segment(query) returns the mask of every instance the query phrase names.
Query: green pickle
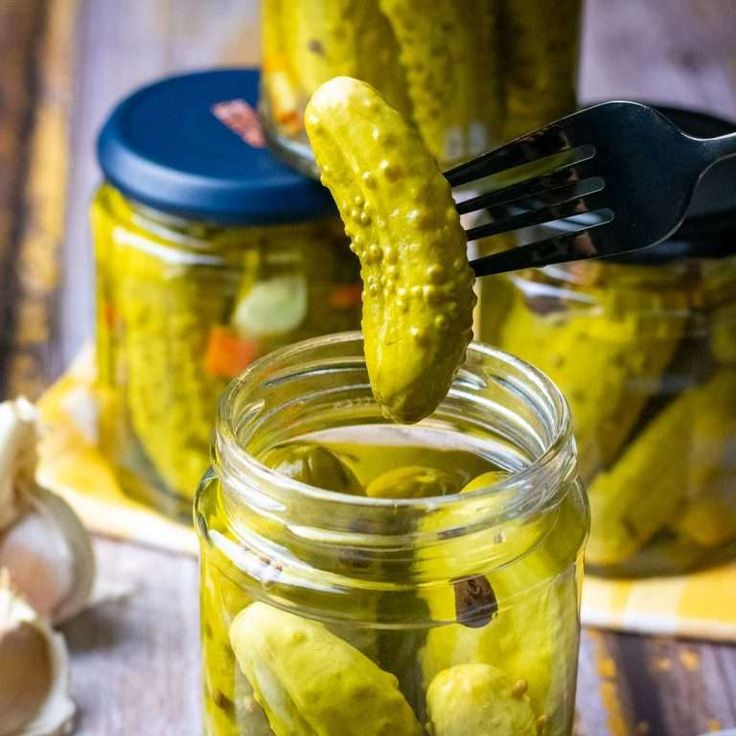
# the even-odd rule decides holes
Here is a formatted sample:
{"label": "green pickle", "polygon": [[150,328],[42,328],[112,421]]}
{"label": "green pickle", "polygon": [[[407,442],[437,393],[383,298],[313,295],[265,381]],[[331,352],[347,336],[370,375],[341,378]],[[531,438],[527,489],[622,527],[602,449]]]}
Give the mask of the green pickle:
{"label": "green pickle", "polygon": [[433,736],[494,736],[499,733],[514,734],[518,736],[534,736],[538,733],[535,715],[529,699],[525,694],[525,684],[520,681],[516,683],[500,670],[488,664],[462,664],[445,669],[434,678],[427,692],[429,719]]}
{"label": "green pickle", "polygon": [[321,446],[309,443],[293,444],[274,448],[267,453],[262,460],[264,464],[282,474],[301,482],[337,492],[348,493],[361,493],[362,489],[355,475],[338,454]]}
{"label": "green pickle", "polygon": [[465,235],[453,202],[449,184],[440,173],[424,145],[399,112],[392,108],[371,85],[341,76],[321,86],[307,106],[307,129],[324,182],[333,194],[355,253],[360,258],[364,285],[363,326],[366,358],[372,389],[386,416],[398,422],[413,423],[429,415],[446,395],[472,336],[472,313],[476,300],[473,290],[473,273],[467,261]]}
{"label": "green pickle", "polygon": [[328,736],[376,736],[393,732],[398,736],[413,736],[421,733],[420,726],[410,707],[398,689],[396,678],[380,669],[367,657],[332,633],[323,625],[260,603],[253,603],[240,613],[230,628],[230,641],[239,666],[253,685],[257,699],[265,711],[276,736],[296,736],[316,733]]}
{"label": "green pickle", "polygon": [[374,479],[366,488],[366,496],[380,498],[421,498],[445,495],[459,491],[457,479],[445,471],[430,467],[416,466],[405,466],[387,472]]}
{"label": "green pickle", "polygon": [[492,142],[500,140],[502,133],[504,102],[498,50],[500,34],[498,4],[487,0],[466,0],[460,3],[449,0],[436,0],[430,6],[421,0],[379,0],[380,8],[389,20],[399,44],[401,62],[405,70],[412,117],[423,140],[437,161],[446,165],[478,155],[489,149]]}

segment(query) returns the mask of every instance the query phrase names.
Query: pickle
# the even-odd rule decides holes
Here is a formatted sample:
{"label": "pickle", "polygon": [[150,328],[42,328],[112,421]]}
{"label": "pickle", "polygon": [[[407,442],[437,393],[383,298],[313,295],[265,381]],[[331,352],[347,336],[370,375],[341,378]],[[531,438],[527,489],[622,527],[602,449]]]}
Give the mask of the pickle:
{"label": "pickle", "polygon": [[315,93],[307,109],[306,126],[325,185],[332,191],[361,266],[364,284],[363,325],[366,361],[372,389],[386,416],[398,422],[415,423],[430,414],[445,396],[472,337],[473,275],[467,260],[466,241],[449,186],[414,130],[369,84],[341,76],[326,83]]}
{"label": "pickle", "polygon": [[736,366],[736,304],[729,304],[713,310],[710,320],[709,331],[711,350],[716,359],[725,365]]}
{"label": "pickle", "polygon": [[362,487],[352,471],[337,454],[322,446],[308,443],[293,443],[288,445],[273,448],[266,453],[262,459],[263,463],[278,472],[298,481],[323,489],[350,494],[362,494]]}
{"label": "pickle", "polygon": [[432,736],[530,736],[537,736],[536,718],[529,699],[526,695],[526,684],[522,679],[515,682],[500,670],[488,664],[460,664],[442,671],[433,680],[427,692],[428,711]]}
{"label": "pickle", "polygon": [[437,161],[445,166],[478,155],[500,141],[503,118],[503,94],[499,64],[498,2],[494,0],[435,0],[431,4],[418,0],[379,0],[380,8],[388,18],[399,43],[400,57],[405,69],[415,124],[425,144]]}
{"label": "pickle", "polygon": [[579,36],[582,6],[581,0],[500,0],[502,33],[501,38],[502,72],[505,90],[506,116],[503,138],[510,139],[533,130],[574,110],[576,103],[575,94]]}
{"label": "pickle", "polygon": [[509,472],[504,470],[491,470],[493,471],[488,471],[474,478],[464,487],[463,487],[461,492],[467,493],[491,487],[502,481],[509,476]]}
{"label": "pickle", "polygon": [[592,517],[591,535],[586,554],[588,562],[595,565],[613,565],[624,561],[633,555],[661,530],[676,523],[684,503],[698,504],[698,498],[720,475],[731,447],[736,426],[733,408],[736,403],[736,371],[724,371],[715,375],[704,384],[686,390],[657,414],[630,445],[612,469],[599,475],[589,489]]}
{"label": "pickle", "polygon": [[242,611],[232,624],[230,634],[231,644],[240,668],[252,684],[256,699],[266,713],[275,736],[382,736],[389,733],[396,736],[420,736],[421,728],[413,712],[398,688],[396,678],[378,667],[363,654],[327,630],[324,625],[261,603],[253,603]]}
{"label": "pickle", "polygon": [[736,537],[736,482],[732,474],[730,478],[725,481],[728,485],[728,496],[724,498],[717,495],[711,495],[695,500],[689,504],[675,526],[676,531],[702,547],[711,548],[723,545]]}
{"label": "pickle", "polygon": [[419,466],[408,466],[393,469],[375,478],[366,488],[366,495],[371,497],[386,498],[401,498],[406,499],[448,495],[459,491],[459,485],[456,479],[449,473],[436,468]]}
{"label": "pickle", "polygon": [[276,121],[290,134],[301,132],[303,122],[300,113],[317,87],[335,76],[357,76],[372,84],[380,85],[383,93],[392,105],[408,113],[409,108],[404,71],[399,62],[397,44],[387,20],[380,12],[376,0],[301,0],[296,3],[279,0],[265,0],[263,7],[264,82]]}
{"label": "pickle", "polygon": [[205,657],[204,668],[205,706],[205,717],[211,733],[215,733],[219,736],[238,736],[243,731],[235,722],[246,725],[244,732],[251,736],[268,736],[272,734],[264,712],[254,699],[252,688],[247,680],[236,668],[229,642],[229,630],[236,613],[250,603],[248,596],[220,571],[208,555],[203,555],[201,562],[201,594],[202,606],[207,615],[203,619],[202,640]]}
{"label": "pickle", "polygon": [[686,304],[683,295],[629,290],[618,294],[613,286],[586,290],[580,294],[568,287],[516,276],[495,279],[483,316],[484,326],[483,339],[529,362],[552,378],[568,400],[579,450],[581,476],[587,482],[602,468],[611,464],[621,451],[650,399],[661,394],[664,373],[680,343],[686,327]]}

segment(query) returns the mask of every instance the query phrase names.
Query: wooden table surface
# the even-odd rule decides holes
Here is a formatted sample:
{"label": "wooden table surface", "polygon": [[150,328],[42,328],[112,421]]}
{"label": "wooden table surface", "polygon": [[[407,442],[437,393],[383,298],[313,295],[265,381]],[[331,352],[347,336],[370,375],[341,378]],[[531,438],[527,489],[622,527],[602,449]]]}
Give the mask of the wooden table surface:
{"label": "wooden table surface", "polygon": [[[256,0],[0,0],[0,396],[23,392],[35,397],[93,333],[93,269],[86,217],[88,202],[98,177],[93,150],[95,133],[112,103],[135,86],[161,74],[188,68],[253,62],[258,59]],[[126,597],[99,605],[63,627],[71,650],[74,693],[81,708],[78,732],[95,736],[193,734],[200,732],[196,563],[190,559],[101,539],[96,541],[101,576],[130,590]],[[581,83],[584,100],[618,97],[646,98],[703,109],[736,119],[736,0],[588,0]],[[587,736],[639,734],[688,736],[736,725],[736,647],[589,631],[583,636],[578,695],[578,732]]]}

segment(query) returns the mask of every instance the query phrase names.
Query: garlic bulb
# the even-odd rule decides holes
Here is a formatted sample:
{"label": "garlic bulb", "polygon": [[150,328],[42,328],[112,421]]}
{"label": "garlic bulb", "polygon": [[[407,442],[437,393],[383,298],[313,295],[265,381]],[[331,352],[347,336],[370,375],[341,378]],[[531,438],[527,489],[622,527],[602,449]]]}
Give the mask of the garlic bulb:
{"label": "garlic bulb", "polygon": [[54,633],[38,614],[9,588],[7,570],[0,577],[0,736],[59,736],[70,733],[75,712],[75,705],[69,696],[68,665],[66,648],[62,637]]}
{"label": "garlic bulb", "polygon": [[94,557],[89,536],[72,509],[59,497],[40,486],[34,478],[37,460],[38,421],[35,408],[26,400],[0,403],[0,567],[8,570],[13,585],[39,614],[56,623],[74,616],[89,600],[94,578]]}

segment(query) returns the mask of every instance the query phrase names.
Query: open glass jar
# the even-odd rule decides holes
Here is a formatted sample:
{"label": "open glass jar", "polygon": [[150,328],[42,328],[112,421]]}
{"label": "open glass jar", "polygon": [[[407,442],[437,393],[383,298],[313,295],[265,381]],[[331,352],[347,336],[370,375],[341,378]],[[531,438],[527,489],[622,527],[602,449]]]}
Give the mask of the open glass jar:
{"label": "open glass jar", "polygon": [[474,156],[503,141],[536,128],[571,111],[575,105],[582,0],[503,0],[494,3],[487,0],[442,0],[429,3],[416,0],[302,0],[296,4],[287,0],[262,0],[263,68],[261,108],[269,137],[294,166],[315,175],[316,171],[304,130],[304,106],[318,86],[334,76],[347,75],[366,80],[382,92],[389,102],[414,121],[425,143],[442,166],[449,166]]}
{"label": "open glass jar", "polygon": [[[578,614],[582,547],[589,523],[585,496],[577,476],[575,450],[564,399],[547,378],[521,361],[475,343],[446,400],[430,418],[410,427],[385,423],[369,389],[360,334],[348,333],[311,340],[273,353],[249,368],[230,388],[221,401],[213,449],[213,466],[201,483],[195,503],[195,519],[201,547],[201,605],[204,673],[205,731],[208,735],[321,733],[330,736],[429,733],[429,721],[438,732],[466,736],[493,722],[499,734],[536,734],[543,724],[547,735],[570,733],[573,713],[579,629]],[[333,448],[364,487],[382,470],[419,461],[473,477],[487,463],[511,472],[502,481],[459,494],[413,499],[371,498],[356,490],[350,496],[301,483],[266,467],[259,460],[273,448],[298,440]]]}
{"label": "open glass jar", "polygon": [[[701,183],[685,224],[671,240],[653,248],[612,261],[589,261],[483,279],[481,285],[481,339],[534,364],[555,380],[570,404],[579,451],[581,475],[588,490],[591,507],[591,534],[586,553],[587,570],[600,574],[623,576],[674,574],[718,562],[736,553],[736,234],[736,203],[733,196],[734,165],[727,162],[712,170]],[[726,133],[733,127],[709,117],[669,109],[664,111],[686,130],[705,137]]]}
{"label": "open glass jar", "polygon": [[100,138],[99,156],[106,180],[95,196],[91,212],[97,264],[98,364],[103,409],[101,445],[114,466],[125,491],[170,514],[190,520],[192,495],[208,464],[208,449],[218,398],[231,378],[239,374],[251,361],[273,349],[315,335],[356,328],[360,325],[361,291],[358,259],[352,254],[328,192],[317,183],[295,173],[273,158],[253,127],[259,74],[250,70],[228,70],[173,77],[136,92],[121,103],[106,123]]}

